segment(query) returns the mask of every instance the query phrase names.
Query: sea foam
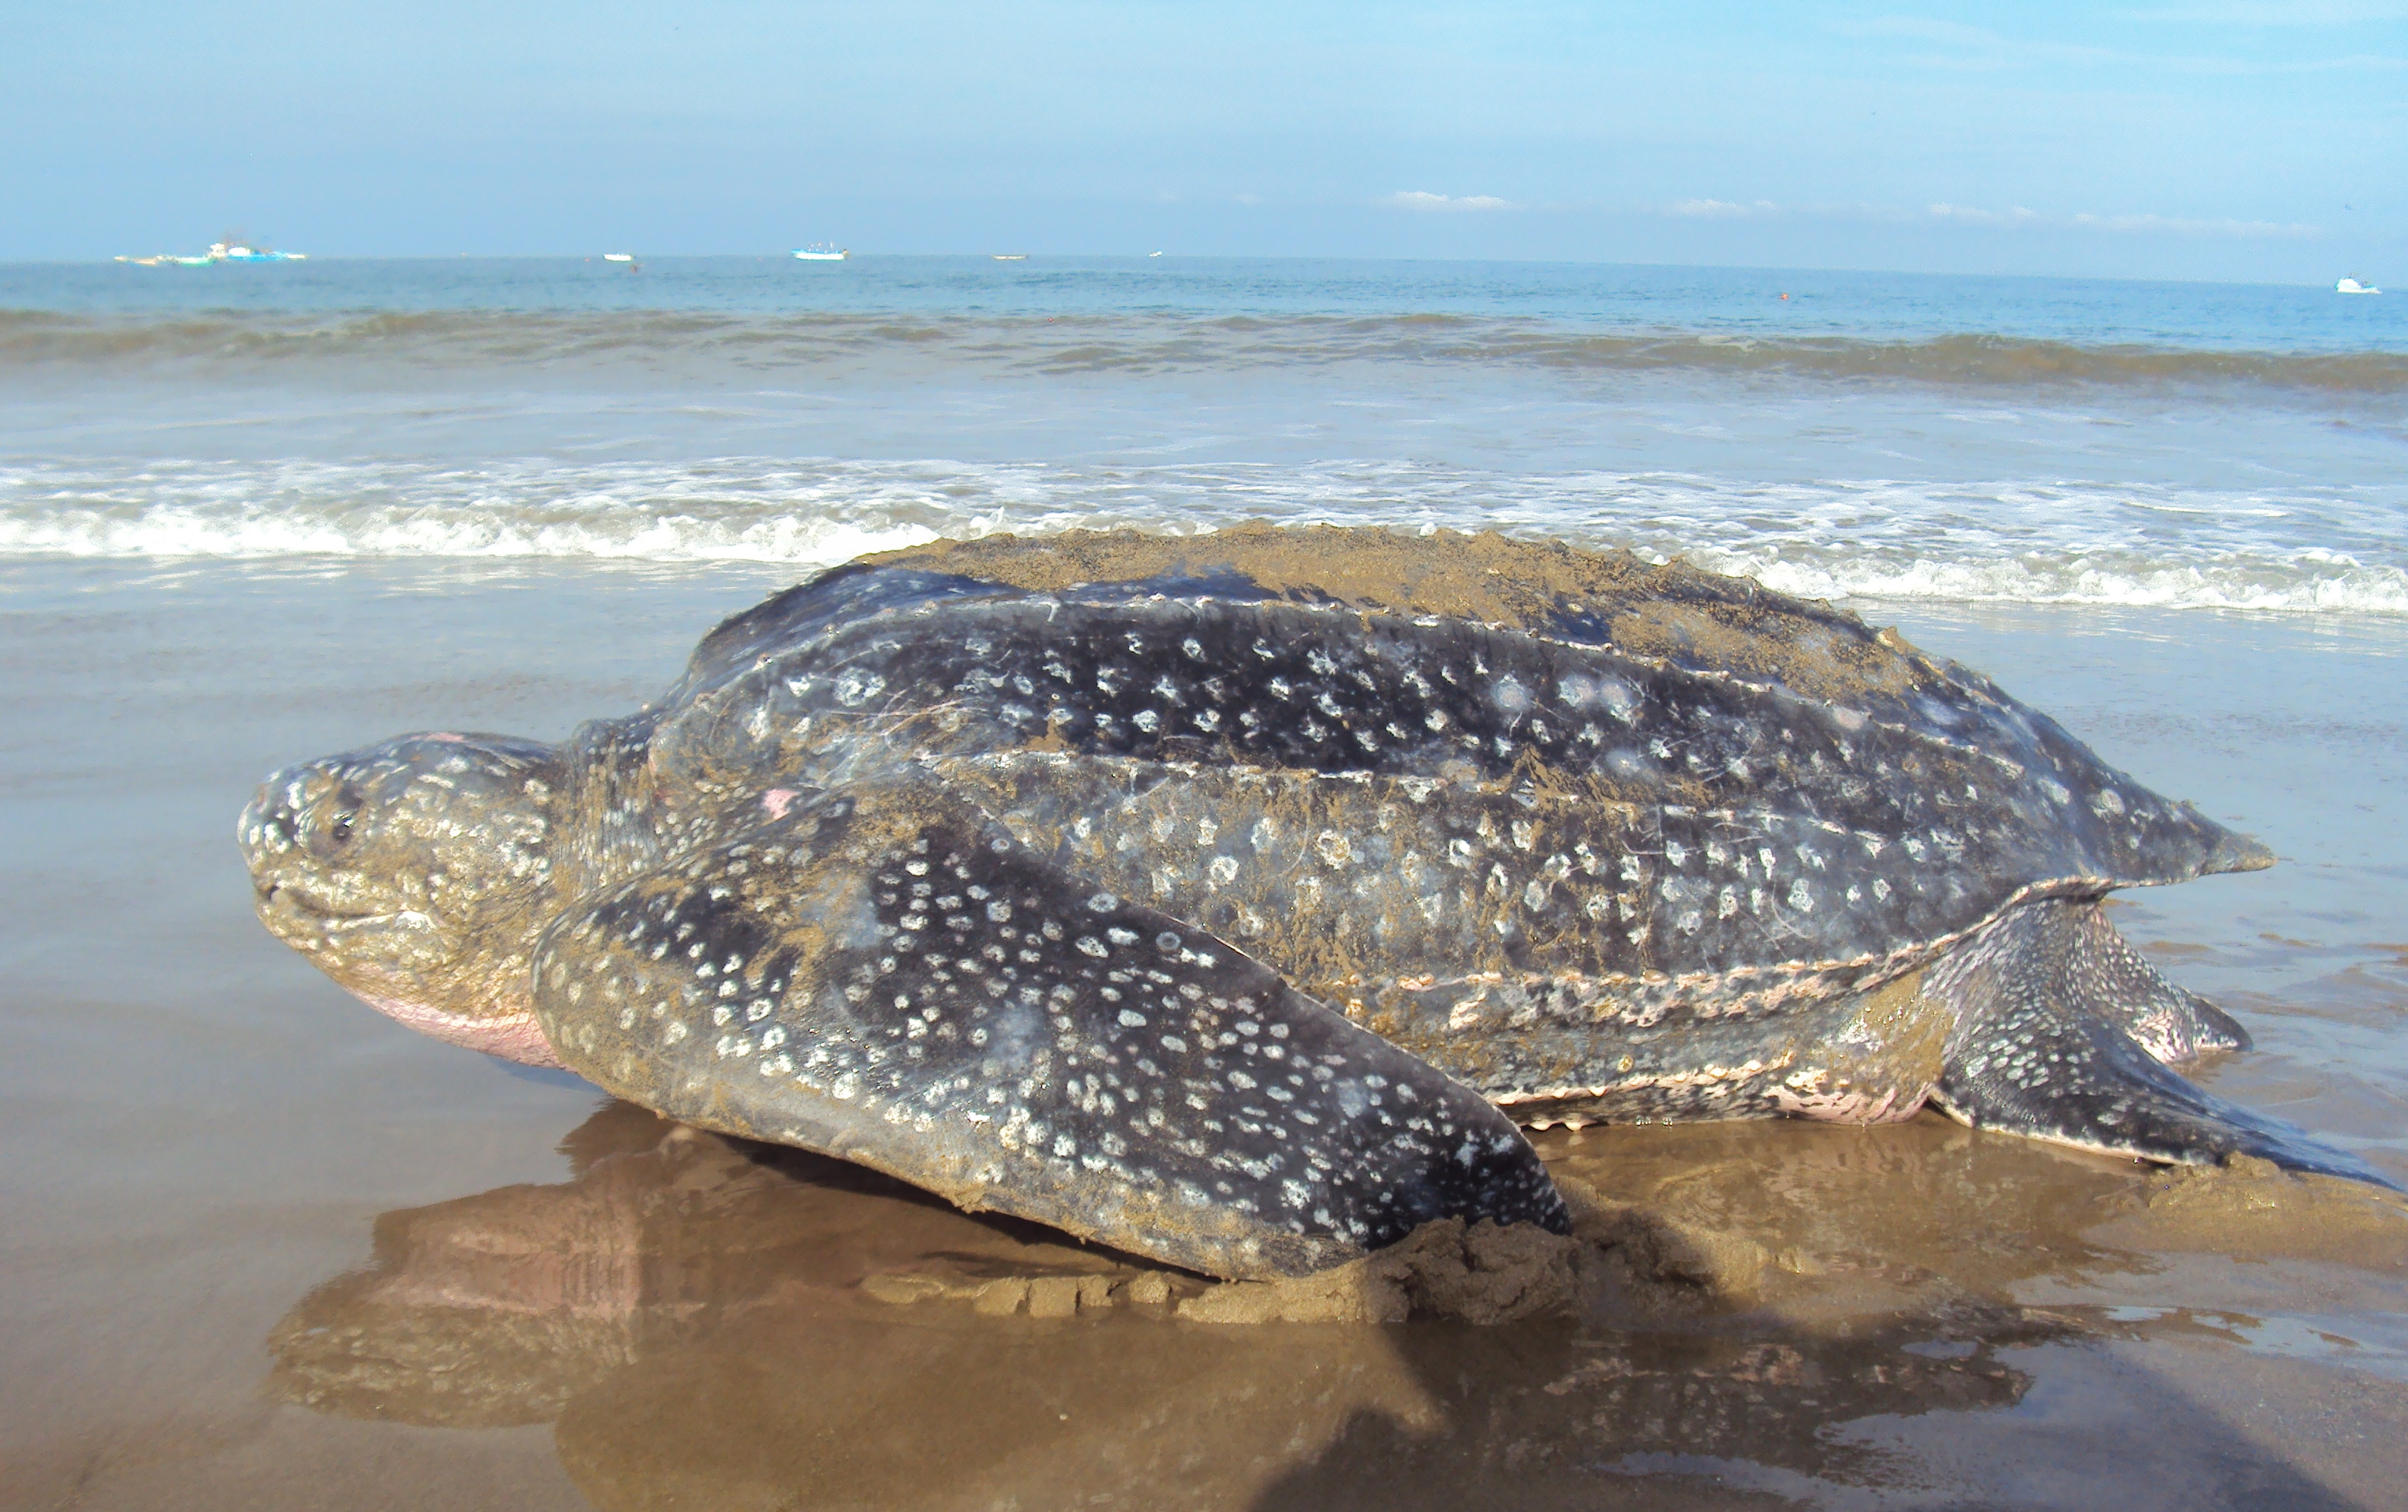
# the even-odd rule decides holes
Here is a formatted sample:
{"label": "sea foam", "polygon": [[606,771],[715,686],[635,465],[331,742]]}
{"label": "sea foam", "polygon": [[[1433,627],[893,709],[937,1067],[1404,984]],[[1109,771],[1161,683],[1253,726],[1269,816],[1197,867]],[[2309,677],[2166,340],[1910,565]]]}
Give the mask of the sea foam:
{"label": "sea foam", "polygon": [[0,555],[118,558],[437,558],[659,563],[790,563],[798,572],[945,535],[1119,527],[1194,532],[1256,519],[1510,531],[1687,561],[1798,595],[2408,615],[2408,561],[2379,524],[2388,511],[2348,490],[2208,491],[2118,484],[1850,481],[1770,484],[1680,474],[1483,474],[1388,462],[1125,467],[726,457],[694,463],[171,462],[21,461],[0,464]]}

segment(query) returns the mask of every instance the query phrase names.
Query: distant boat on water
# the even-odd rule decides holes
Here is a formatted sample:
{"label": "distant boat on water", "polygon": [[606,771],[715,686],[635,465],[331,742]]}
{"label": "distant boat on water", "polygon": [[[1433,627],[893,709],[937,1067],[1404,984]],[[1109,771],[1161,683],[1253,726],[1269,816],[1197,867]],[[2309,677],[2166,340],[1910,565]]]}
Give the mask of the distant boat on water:
{"label": "distant boat on water", "polygon": [[604,261],[610,263],[631,264],[635,263],[635,254],[628,252],[605,252],[603,256]]}
{"label": "distant boat on water", "polygon": [[849,251],[827,243],[817,243],[807,247],[794,250],[792,255],[796,260],[815,261],[840,261],[848,259]]}
{"label": "distant boat on water", "polygon": [[307,254],[222,243],[214,243],[209,250],[208,255],[212,260],[236,263],[270,263],[306,260]]}
{"label": "distant boat on water", "polygon": [[999,261],[1026,261],[1026,254],[992,254],[993,260]]}
{"label": "distant boat on water", "polygon": [[2363,283],[2355,278],[2345,277],[2339,279],[2336,285],[2336,292],[2344,294],[2379,294],[2383,292],[2376,287]]}
{"label": "distant boat on water", "polygon": [[147,256],[119,255],[114,261],[142,266],[206,266],[222,263],[280,263],[307,260],[305,253],[254,248],[236,242],[221,241],[212,243],[205,254],[194,257],[162,253]]}

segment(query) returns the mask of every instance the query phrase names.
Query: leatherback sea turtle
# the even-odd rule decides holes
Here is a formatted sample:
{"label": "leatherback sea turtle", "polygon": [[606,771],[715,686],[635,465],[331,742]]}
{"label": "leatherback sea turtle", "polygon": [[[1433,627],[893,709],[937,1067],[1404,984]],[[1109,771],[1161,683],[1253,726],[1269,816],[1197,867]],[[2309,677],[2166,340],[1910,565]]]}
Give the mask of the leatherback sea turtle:
{"label": "leatherback sea turtle", "polygon": [[563,745],[452,732],[411,735],[273,775],[239,820],[264,921],[343,985],[412,1028],[523,1062],[560,1064],[632,1101],[701,1126],[849,1157],[975,1208],[999,1209],[1217,1276],[1297,1274],[1352,1258],[1440,1215],[1567,1225],[1562,1201],[1516,1126],[1787,1116],[1876,1123],[1933,1105],[1969,1124],[2162,1162],[2207,1162],[2241,1150],[2299,1168],[2380,1180],[2359,1163],[2194,1087],[2167,1065],[2248,1041],[2233,1020],[2155,973],[2102,915],[2107,892],[2272,864],[2267,849],[2145,790],[1985,678],[1838,611],[1693,569],[1496,537],[1256,528],[1184,540],[1119,534],[941,544],[834,569],[721,624],[658,706],[582,726]]}

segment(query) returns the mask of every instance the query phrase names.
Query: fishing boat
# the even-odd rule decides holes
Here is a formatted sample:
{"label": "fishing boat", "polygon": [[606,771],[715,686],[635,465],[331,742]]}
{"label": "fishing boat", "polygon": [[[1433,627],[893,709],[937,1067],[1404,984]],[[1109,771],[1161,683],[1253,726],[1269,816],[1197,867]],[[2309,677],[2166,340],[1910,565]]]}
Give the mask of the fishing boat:
{"label": "fishing boat", "polygon": [[208,255],[209,260],[235,263],[270,263],[306,260],[307,254],[265,249],[253,249],[244,245],[221,242],[211,244]]}
{"label": "fishing boat", "polygon": [[164,253],[140,257],[120,254],[114,261],[142,266],[208,266],[222,263],[282,263],[307,260],[307,254],[265,249],[254,249],[237,242],[220,241],[211,244],[207,252],[196,257]]}
{"label": "fishing boat", "polygon": [[2383,292],[2378,288],[2362,282],[2355,278],[2345,277],[2339,279],[2336,285],[2336,292],[2344,294],[2378,294]]}
{"label": "fishing boat", "polygon": [[842,261],[848,258],[848,250],[836,247],[832,244],[819,243],[792,250],[792,255],[796,260],[815,261]]}

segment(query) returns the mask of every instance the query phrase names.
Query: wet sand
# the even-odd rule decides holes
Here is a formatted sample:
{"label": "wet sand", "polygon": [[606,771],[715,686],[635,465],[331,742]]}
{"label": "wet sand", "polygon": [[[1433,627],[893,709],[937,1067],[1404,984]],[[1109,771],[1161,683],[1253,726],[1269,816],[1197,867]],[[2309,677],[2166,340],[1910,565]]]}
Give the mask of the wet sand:
{"label": "wet sand", "polygon": [[[256,926],[230,834],[235,810],[269,766],[421,726],[550,735],[656,694],[705,627],[783,579],[764,574],[210,568],[19,563],[0,570],[7,725],[0,732],[0,1506],[1423,1507],[1983,1506],[2386,1507],[2408,1462],[2408,1216],[2355,1190],[2244,1172],[2173,1176],[1922,1120],[1875,1131],[1780,1123],[1545,1134],[1549,1161],[1595,1191],[1573,1309],[1498,1326],[1212,1323],[1214,1290],[1018,1223],[974,1219],[839,1163],[679,1131],[559,1075],[530,1073],[411,1035],[349,999]],[[2178,980],[2218,996],[2260,1040],[2204,1078],[2408,1177],[2408,628],[2185,614],[1918,609],[1902,626],[1919,645],[1977,664],[2144,780],[2268,839],[2286,865],[2131,898],[2117,922]]]}

